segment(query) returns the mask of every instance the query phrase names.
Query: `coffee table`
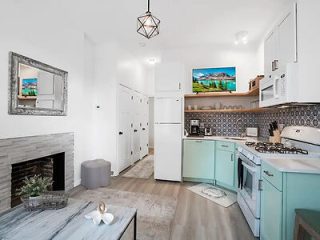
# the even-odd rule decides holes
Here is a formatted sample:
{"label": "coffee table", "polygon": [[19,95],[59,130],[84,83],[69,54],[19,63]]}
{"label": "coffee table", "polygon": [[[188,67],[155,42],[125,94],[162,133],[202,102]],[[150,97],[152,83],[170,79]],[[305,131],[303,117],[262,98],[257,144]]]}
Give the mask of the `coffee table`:
{"label": "coffee table", "polygon": [[115,218],[111,224],[107,225],[103,223],[99,225],[94,225],[92,220],[87,220],[84,216],[98,207],[96,203],[81,200],[69,199],[68,206],[65,208],[58,210],[47,210],[27,211],[20,205],[0,215],[0,240],[10,239],[15,240],[27,239],[40,240],[54,239],[57,240],[69,240],[88,239],[93,240],[97,239],[110,240],[117,240],[122,237],[132,222],[133,222],[133,239],[136,239],[137,229],[137,210],[133,208],[107,205],[108,212],[113,214]]}

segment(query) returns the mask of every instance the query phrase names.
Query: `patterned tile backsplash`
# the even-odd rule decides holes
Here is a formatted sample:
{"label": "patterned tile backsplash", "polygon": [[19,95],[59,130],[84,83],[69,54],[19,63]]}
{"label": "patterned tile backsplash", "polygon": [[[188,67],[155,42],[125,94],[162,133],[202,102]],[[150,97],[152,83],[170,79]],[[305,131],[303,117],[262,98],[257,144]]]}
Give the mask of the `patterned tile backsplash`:
{"label": "patterned tile backsplash", "polygon": [[212,127],[213,135],[234,136],[240,136],[240,134],[244,132],[246,127],[259,127],[259,137],[269,137],[268,128],[270,122],[275,121],[286,126],[297,125],[304,126],[308,126],[320,128],[320,103],[319,105],[294,107],[282,109],[276,109],[269,111],[257,113],[185,113],[185,127],[188,131],[190,128],[190,119],[200,119],[204,123],[205,127]]}

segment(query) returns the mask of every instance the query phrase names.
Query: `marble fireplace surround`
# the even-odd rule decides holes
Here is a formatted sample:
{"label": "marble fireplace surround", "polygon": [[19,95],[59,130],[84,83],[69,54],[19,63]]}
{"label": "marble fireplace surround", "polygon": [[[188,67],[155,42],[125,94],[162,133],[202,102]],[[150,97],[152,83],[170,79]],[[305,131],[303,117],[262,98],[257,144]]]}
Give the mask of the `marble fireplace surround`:
{"label": "marble fireplace surround", "polygon": [[12,164],[23,162],[44,157],[63,152],[65,153],[65,191],[71,190],[74,186],[74,133],[60,133],[58,134],[54,134],[33,136],[16,138],[0,139],[0,213],[11,208],[11,170]]}

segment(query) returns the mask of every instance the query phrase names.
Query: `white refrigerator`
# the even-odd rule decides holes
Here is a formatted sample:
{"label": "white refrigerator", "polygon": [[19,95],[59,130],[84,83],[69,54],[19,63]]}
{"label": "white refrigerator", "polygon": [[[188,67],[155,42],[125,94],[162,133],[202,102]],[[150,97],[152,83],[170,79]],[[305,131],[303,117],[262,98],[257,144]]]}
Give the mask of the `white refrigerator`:
{"label": "white refrigerator", "polygon": [[155,167],[154,172],[154,178],[160,180],[181,181],[182,155],[182,110],[183,106],[181,97],[155,97],[154,104],[154,124],[155,122],[154,131],[154,163]]}

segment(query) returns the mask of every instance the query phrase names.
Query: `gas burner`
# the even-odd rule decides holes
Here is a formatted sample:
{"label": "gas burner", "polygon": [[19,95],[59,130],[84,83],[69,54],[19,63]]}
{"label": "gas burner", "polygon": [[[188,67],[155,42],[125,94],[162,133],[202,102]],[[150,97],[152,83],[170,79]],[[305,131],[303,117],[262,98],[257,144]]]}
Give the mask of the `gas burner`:
{"label": "gas burner", "polygon": [[255,146],[256,142],[245,142],[245,145],[248,146]]}
{"label": "gas burner", "polygon": [[260,152],[261,153],[269,153],[288,154],[300,154],[307,155],[308,153],[308,151],[300,148],[290,147],[285,147],[284,144],[280,143],[275,143],[275,144],[267,142],[256,142],[258,143],[251,142],[247,142],[246,145],[250,147],[254,147],[256,151]]}

